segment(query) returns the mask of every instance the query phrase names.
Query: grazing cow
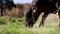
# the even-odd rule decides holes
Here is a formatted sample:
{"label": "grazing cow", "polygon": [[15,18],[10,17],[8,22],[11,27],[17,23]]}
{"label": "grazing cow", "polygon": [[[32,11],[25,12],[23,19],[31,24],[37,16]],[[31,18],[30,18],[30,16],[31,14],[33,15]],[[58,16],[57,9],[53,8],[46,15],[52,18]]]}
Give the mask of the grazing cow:
{"label": "grazing cow", "polygon": [[[44,13],[44,15],[42,16],[42,19],[41,22],[40,21],[39,27],[44,25],[44,22],[49,14],[51,13],[56,14],[58,12],[60,17],[60,11],[59,12],[58,11],[56,11],[58,8],[56,7],[56,4],[58,2],[58,0],[37,0],[38,1],[34,0],[35,3],[33,4],[35,5],[33,9],[31,8],[27,14],[26,16],[26,26],[28,26],[28,27],[33,27],[34,24],[37,20],[39,16],[41,13]],[[35,8],[35,7],[37,7]],[[37,10],[36,9],[37,8]],[[36,10],[36,12],[35,11]],[[35,10],[34,9],[35,9]]]}

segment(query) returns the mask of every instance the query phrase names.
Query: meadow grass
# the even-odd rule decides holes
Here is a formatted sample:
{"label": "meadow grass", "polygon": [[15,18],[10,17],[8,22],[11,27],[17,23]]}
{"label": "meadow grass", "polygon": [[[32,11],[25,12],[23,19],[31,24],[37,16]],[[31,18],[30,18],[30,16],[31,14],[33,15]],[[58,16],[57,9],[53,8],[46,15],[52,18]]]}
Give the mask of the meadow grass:
{"label": "meadow grass", "polygon": [[50,14],[47,18],[45,22],[44,26],[43,26],[39,28],[39,24],[41,20],[42,17],[40,16],[37,21],[32,28],[25,27],[24,22],[24,17],[20,18],[16,17],[12,17],[4,16],[5,17],[0,16],[0,34],[60,34],[60,28],[58,27],[59,23],[59,19],[57,14],[53,15],[54,14]]}

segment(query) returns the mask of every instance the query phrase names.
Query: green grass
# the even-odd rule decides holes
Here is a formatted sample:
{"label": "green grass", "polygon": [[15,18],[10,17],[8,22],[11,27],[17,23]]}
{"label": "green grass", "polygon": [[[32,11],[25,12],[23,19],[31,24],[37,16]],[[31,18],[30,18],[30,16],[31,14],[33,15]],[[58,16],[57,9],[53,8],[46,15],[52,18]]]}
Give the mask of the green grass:
{"label": "green grass", "polygon": [[53,15],[54,14],[50,15],[49,15],[46,20],[44,26],[40,27],[39,29],[38,25],[39,26],[40,19],[41,21],[41,16],[39,17],[37,21],[32,28],[25,27],[24,22],[24,17],[20,18],[16,17],[11,17],[3,16],[5,17],[0,16],[0,34],[60,34],[60,28],[58,27],[59,23],[58,15],[57,14]]}

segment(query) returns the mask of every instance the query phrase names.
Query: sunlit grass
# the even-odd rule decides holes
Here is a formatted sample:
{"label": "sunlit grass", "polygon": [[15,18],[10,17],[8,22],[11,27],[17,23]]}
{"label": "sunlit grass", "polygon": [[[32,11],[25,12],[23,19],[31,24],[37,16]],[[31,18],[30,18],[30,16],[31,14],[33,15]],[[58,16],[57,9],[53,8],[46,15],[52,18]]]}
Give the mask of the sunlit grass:
{"label": "sunlit grass", "polygon": [[25,27],[24,22],[24,17],[20,18],[16,17],[11,17],[3,16],[5,17],[0,16],[0,34],[60,34],[60,28],[58,27],[59,23],[58,24],[59,20],[57,19],[59,19],[57,14],[53,15],[54,14],[50,14],[47,18],[45,22],[44,26],[40,27],[41,28],[38,27],[41,20],[41,16],[39,17],[37,21],[32,28]]}

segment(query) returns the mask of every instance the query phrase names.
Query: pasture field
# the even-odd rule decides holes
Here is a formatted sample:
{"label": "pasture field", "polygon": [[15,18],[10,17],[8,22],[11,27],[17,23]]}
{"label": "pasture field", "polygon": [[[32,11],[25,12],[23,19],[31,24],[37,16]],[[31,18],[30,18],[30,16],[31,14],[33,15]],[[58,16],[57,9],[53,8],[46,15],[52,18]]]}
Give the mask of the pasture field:
{"label": "pasture field", "polygon": [[0,16],[0,34],[60,34],[60,28],[58,27],[59,23],[59,19],[57,14],[53,15],[55,14],[50,14],[47,18],[45,22],[45,25],[39,28],[38,25],[39,27],[39,23],[41,19],[41,16],[39,17],[37,21],[32,28],[25,27],[24,22],[24,17],[20,18],[16,17],[12,17],[2,16],[4,17]]}

